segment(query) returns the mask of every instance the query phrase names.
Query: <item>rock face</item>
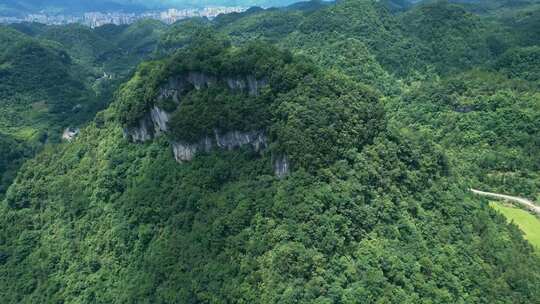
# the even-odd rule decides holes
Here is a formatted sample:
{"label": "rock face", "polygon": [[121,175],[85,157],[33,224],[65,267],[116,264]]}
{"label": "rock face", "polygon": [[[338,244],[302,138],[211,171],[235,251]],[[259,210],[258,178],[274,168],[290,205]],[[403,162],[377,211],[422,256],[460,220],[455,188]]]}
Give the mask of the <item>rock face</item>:
{"label": "rock face", "polygon": [[180,142],[173,142],[172,145],[173,153],[176,160],[178,163],[190,161],[194,158],[197,153],[205,152],[209,152],[212,148],[213,144],[211,138],[207,137],[195,144],[191,144]]}
{"label": "rock face", "polygon": [[[189,73],[171,78],[159,89],[159,93],[157,97],[158,101],[171,98],[176,104],[181,104],[181,96],[190,89],[194,88],[198,90],[206,88],[222,83],[234,91],[242,91],[247,93],[252,96],[259,95],[261,89],[269,83],[266,79],[256,79],[253,75],[232,77],[220,78],[200,72],[189,72]],[[167,125],[170,119],[170,114],[155,105],[147,115],[140,120],[137,126],[124,129],[124,136],[135,142],[144,142],[153,138],[163,132],[168,130]],[[242,139],[236,137],[235,141],[241,141]],[[228,146],[224,141],[223,145]],[[218,141],[218,146],[221,146]]]}
{"label": "rock face", "polygon": [[145,116],[144,118],[140,120],[138,126],[124,129],[124,137],[129,139],[134,142],[144,142],[153,138],[153,134],[152,133],[151,135],[147,116],[146,118]]}
{"label": "rock face", "polygon": [[165,111],[156,106],[155,106],[151,109],[150,114],[151,120],[154,126],[155,133],[158,134],[161,132],[166,132],[167,130],[167,125],[170,119],[169,114]]}
{"label": "rock face", "polygon": [[257,80],[254,76],[250,75],[246,77],[231,78],[231,77],[226,78],[225,80],[228,86],[232,90],[247,91],[248,95],[256,96],[260,94],[260,89],[268,84],[266,79]]}
{"label": "rock face", "polygon": [[217,78],[213,76],[208,75],[204,73],[196,72],[189,72],[187,75],[186,80],[191,84],[198,90],[205,88],[211,87],[217,83]]}
{"label": "rock face", "polygon": [[247,145],[252,145],[255,151],[259,151],[267,147],[267,139],[262,132],[240,132],[238,131],[228,132],[221,136],[218,131],[214,131],[216,143],[219,148],[230,150]]}
{"label": "rock face", "polygon": [[287,155],[278,155],[274,160],[274,172],[277,177],[282,178],[286,177],[289,173],[290,167],[289,161]]}
{"label": "rock face", "polygon": [[221,135],[219,131],[214,130],[214,138],[206,137],[202,139],[197,143],[193,144],[182,142],[176,142],[172,143],[172,147],[175,158],[178,162],[182,162],[191,161],[197,153],[208,152],[215,147],[223,149],[231,150],[249,145],[257,152],[262,150],[267,147],[267,139],[263,132],[256,132],[258,131],[248,132],[232,131]]}
{"label": "rock face", "polygon": [[147,115],[140,120],[137,126],[129,128],[124,128],[124,136],[131,139],[134,142],[144,142],[151,139],[156,136],[163,132],[167,132],[167,124],[170,119],[169,114],[165,111],[156,106],[154,106]]}
{"label": "rock face", "polygon": [[166,84],[159,88],[159,92],[157,100],[162,100],[170,98],[176,103],[180,103],[180,94],[187,89],[189,84],[182,78],[174,77],[170,78]]}
{"label": "rock face", "polygon": [[[170,78],[159,90],[157,101],[171,99],[181,107],[181,96],[192,89],[201,90],[219,84],[224,85],[233,91],[241,91],[253,96],[259,95],[262,88],[268,84],[267,79],[256,79],[253,75],[220,78],[199,72],[190,72],[183,75]],[[268,147],[268,139],[262,131],[252,131],[248,132],[234,131],[223,133],[218,130],[214,130],[214,136],[207,136],[195,143],[189,143],[181,141],[175,141],[171,143],[174,156],[177,162],[189,162],[199,153],[209,152],[215,148],[230,150],[246,146],[250,146],[258,152]],[[147,114],[139,122],[137,126],[124,129],[124,136],[135,142],[145,142],[168,131],[169,113],[157,106],[153,106]],[[277,176],[281,178],[286,176],[289,171],[289,164],[288,159],[284,154],[274,159],[274,170]]]}
{"label": "rock face", "polygon": [[252,75],[219,78],[214,76],[199,72],[189,72],[187,74],[170,78],[165,85],[162,86],[159,91],[158,100],[170,98],[177,103],[180,103],[180,98],[183,93],[191,88],[198,90],[221,84],[225,85],[230,89],[234,91],[240,91],[245,92],[252,96],[256,96],[260,94],[261,89],[268,84],[267,78],[259,79]]}
{"label": "rock face", "polygon": [[80,130],[81,129],[68,127],[68,128],[65,129],[62,135],[62,139],[67,141],[71,141],[80,134]]}

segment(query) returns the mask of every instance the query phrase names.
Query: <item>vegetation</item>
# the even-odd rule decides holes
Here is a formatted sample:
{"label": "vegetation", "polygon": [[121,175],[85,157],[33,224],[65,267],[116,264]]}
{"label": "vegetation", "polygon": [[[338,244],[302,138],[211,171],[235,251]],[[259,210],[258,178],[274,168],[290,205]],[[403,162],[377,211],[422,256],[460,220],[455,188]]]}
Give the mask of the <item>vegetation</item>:
{"label": "vegetation", "polygon": [[491,55],[487,42],[486,25],[479,16],[467,12],[462,7],[442,1],[438,2],[430,3],[419,5],[403,15],[403,23],[407,31],[411,33],[419,39],[429,48],[427,54],[427,62],[435,66],[438,72],[442,74],[462,70],[467,67],[479,64]]}
{"label": "vegetation", "polygon": [[496,68],[510,78],[519,78],[534,82],[540,81],[540,46],[533,46],[535,47],[517,48],[511,49],[504,54],[496,63]]}
{"label": "vegetation", "polygon": [[[0,30],[0,41],[11,47],[0,51],[1,106],[0,133],[0,174],[5,195],[0,204],[0,282],[0,296],[5,303],[528,303],[540,300],[540,257],[535,250],[534,226],[520,211],[490,204],[468,192],[471,187],[531,197],[540,196],[540,121],[537,42],[515,34],[521,27],[522,14],[536,7],[485,6],[485,11],[441,1],[413,5],[396,1],[343,0],[328,5],[316,1],[282,9],[255,9],[210,20],[192,19],[170,26],[146,22],[124,27],[107,26],[93,30],[77,27],[49,27],[27,24]],[[216,131],[263,131],[269,147],[256,152],[247,145],[234,150],[214,149],[197,154],[190,162],[176,163],[170,142],[196,142]],[[124,134],[125,128],[136,127],[155,105],[169,113],[168,131],[143,143],[132,143]],[[70,143],[55,144],[45,136],[50,128],[61,128],[66,117],[84,126],[79,136]],[[248,77],[261,81],[257,92],[231,88],[227,80]],[[89,80],[101,72],[123,75],[103,87]],[[286,157],[290,168],[287,176],[275,176],[275,161]],[[178,101],[160,94],[177,81]],[[79,116],[72,114],[72,102],[92,109]],[[189,74],[201,82],[182,82]],[[41,79],[42,71],[49,72],[52,79]],[[147,58],[132,72],[135,62]],[[516,220],[510,224],[501,213]]]}
{"label": "vegetation", "polygon": [[58,142],[61,128],[75,122],[91,119],[96,110],[95,94],[86,88],[82,79],[78,73],[79,68],[72,60],[70,56],[54,43],[41,42],[19,32],[1,26],[0,31],[0,39],[7,47],[3,49],[0,55],[0,137],[0,150],[3,151],[0,169],[2,180],[0,184],[0,195],[2,195],[15,176],[15,171],[25,159],[33,155],[32,151],[36,151],[38,147],[46,141]]}
{"label": "vegetation", "polygon": [[14,178],[17,171],[22,164],[23,159],[29,156],[31,151],[30,148],[8,135],[0,134],[0,198],[3,198],[3,195]]}
{"label": "vegetation", "polygon": [[540,147],[538,140],[540,135],[538,93],[537,89],[531,88],[526,82],[511,80],[500,74],[481,71],[472,71],[437,81],[429,82],[392,101],[387,103],[396,123],[409,125],[443,145],[454,161],[461,174],[472,179],[471,184],[506,193],[513,193],[535,198],[538,194]]}
{"label": "vegetation", "polygon": [[91,120],[97,112],[105,108],[112,98],[112,94],[137,63],[150,54],[157,43],[159,28],[162,24],[140,22],[130,26],[108,26],[94,30],[79,25],[57,26],[48,26],[26,23],[0,27],[0,43],[6,47],[0,50],[0,123],[0,151],[10,150],[3,154],[0,167],[0,197],[15,176],[17,168],[28,158],[38,151],[44,143],[58,143],[63,129],[69,126],[80,126]]}
{"label": "vegetation", "polygon": [[540,219],[537,217],[524,210],[500,203],[491,202],[490,206],[498,211],[504,215],[508,220],[512,222],[520,228],[523,232],[526,239],[535,247],[536,251],[540,253],[540,236],[537,232],[540,227]]}
{"label": "vegetation", "polygon": [[[25,167],[15,185],[11,187],[3,209],[2,229],[9,238],[1,248],[4,257],[2,275],[13,279],[2,291],[7,302],[39,302],[51,299],[77,302],[236,302],[267,303],[324,301],[339,302],[359,299],[385,299],[390,302],[446,301],[479,302],[485,299],[530,303],[537,297],[538,261],[530,245],[521,239],[519,230],[459,189],[441,150],[411,133],[389,129],[378,134],[371,144],[356,144],[327,165],[306,171],[303,162],[297,162],[293,174],[282,181],[271,176],[270,157],[248,151],[216,151],[183,165],[176,165],[164,137],[145,145],[132,144],[122,138],[121,127],[112,120],[100,126],[92,124],[75,143],[47,150]],[[308,123],[316,112],[307,112],[290,120]],[[347,148],[347,141],[339,141],[336,148]],[[463,277],[476,280],[477,284],[467,284]],[[39,232],[28,229],[39,222]],[[299,149],[304,143],[289,144]]]}

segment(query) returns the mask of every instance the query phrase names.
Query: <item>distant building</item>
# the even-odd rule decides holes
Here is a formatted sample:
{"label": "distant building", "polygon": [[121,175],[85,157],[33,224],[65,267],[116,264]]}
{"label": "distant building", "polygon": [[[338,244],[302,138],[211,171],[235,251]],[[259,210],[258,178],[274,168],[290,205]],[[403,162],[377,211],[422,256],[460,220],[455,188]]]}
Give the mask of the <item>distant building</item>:
{"label": "distant building", "polygon": [[172,8],[165,11],[146,12],[138,14],[133,13],[113,12],[87,12],[82,15],[75,16],[67,15],[29,14],[23,18],[13,17],[4,17],[0,16],[0,23],[8,23],[35,22],[50,25],[59,25],[75,23],[83,24],[92,28],[99,27],[108,24],[122,25],[126,24],[130,24],[142,19],[152,19],[159,20],[167,24],[171,24],[183,19],[194,17],[206,17],[211,19],[221,14],[226,14],[236,12],[241,12],[247,9],[243,7],[208,7],[201,9],[176,9]]}

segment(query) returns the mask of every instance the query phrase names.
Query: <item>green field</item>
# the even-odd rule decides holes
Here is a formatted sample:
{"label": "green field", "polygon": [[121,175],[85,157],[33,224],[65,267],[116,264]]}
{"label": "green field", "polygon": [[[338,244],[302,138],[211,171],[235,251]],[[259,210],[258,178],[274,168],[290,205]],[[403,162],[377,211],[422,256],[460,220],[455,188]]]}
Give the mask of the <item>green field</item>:
{"label": "green field", "polygon": [[493,202],[489,205],[497,210],[507,217],[509,221],[513,221],[517,225],[518,225],[525,235],[525,237],[536,249],[540,254],[540,219],[539,219],[530,213],[524,210],[517,208],[498,202]]}

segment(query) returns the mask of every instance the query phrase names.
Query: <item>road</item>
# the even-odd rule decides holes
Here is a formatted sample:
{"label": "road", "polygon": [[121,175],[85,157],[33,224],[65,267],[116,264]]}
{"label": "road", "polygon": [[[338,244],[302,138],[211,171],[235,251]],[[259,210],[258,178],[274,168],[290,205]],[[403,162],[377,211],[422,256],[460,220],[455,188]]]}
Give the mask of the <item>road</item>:
{"label": "road", "polygon": [[533,202],[527,199],[518,197],[501,194],[496,193],[486,192],[474,189],[469,189],[474,193],[483,196],[485,196],[512,202],[517,203],[523,206],[529,210],[539,215],[540,215],[540,206],[537,205]]}

